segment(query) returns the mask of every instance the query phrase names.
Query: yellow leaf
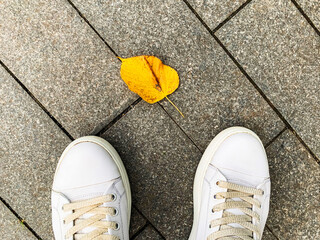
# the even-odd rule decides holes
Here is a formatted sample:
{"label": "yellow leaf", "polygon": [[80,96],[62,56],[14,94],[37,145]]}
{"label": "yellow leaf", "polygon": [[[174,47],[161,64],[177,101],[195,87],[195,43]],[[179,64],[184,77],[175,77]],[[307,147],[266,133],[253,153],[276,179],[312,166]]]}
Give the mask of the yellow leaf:
{"label": "yellow leaf", "polygon": [[176,71],[172,68],[168,66],[163,64],[161,60],[153,56],[136,56],[138,57],[126,58],[128,59],[119,58],[122,62],[120,74],[125,83],[127,84],[130,90],[138,94],[144,100],[149,103],[154,103],[159,101],[166,97],[177,89],[179,85],[179,77]]}

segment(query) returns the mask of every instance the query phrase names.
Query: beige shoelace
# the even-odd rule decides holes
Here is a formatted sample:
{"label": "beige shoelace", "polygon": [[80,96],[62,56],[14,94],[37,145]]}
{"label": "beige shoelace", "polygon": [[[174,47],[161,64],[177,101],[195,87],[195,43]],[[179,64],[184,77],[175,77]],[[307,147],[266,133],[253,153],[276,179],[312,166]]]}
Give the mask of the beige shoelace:
{"label": "beige shoelace", "polygon": [[[71,223],[69,222],[75,221],[73,227],[68,230],[66,234],[66,238],[74,237],[74,239],[89,240],[93,239],[98,240],[119,240],[119,238],[115,236],[109,235],[104,235],[104,233],[108,232],[108,229],[116,229],[119,227],[117,223],[113,222],[103,221],[106,217],[107,214],[112,216],[116,214],[116,210],[111,207],[101,207],[102,204],[113,201],[116,196],[109,194],[111,195],[107,195],[98,197],[87,200],[79,201],[63,205],[63,209],[65,212],[72,211],[73,213],[64,218],[65,225]],[[76,233],[82,230],[87,227],[93,227],[96,229],[88,233],[84,234]],[[92,216],[86,219],[78,219],[85,214],[92,214]]]}
{"label": "beige shoelace", "polygon": [[[226,188],[228,192],[223,192],[219,193],[214,197],[217,199],[226,199],[226,201],[222,203],[215,205],[212,210],[214,212],[219,211],[223,211],[222,218],[211,221],[210,226],[211,228],[219,226],[219,230],[215,232],[208,236],[207,240],[235,240],[233,239],[252,240],[253,238],[253,233],[256,233],[260,238],[261,234],[258,227],[252,223],[254,218],[258,221],[260,221],[260,217],[257,213],[252,210],[253,206],[261,208],[260,202],[252,197],[255,195],[262,195],[264,194],[262,190],[257,189],[223,181],[218,181],[217,185],[222,188]],[[230,209],[240,209],[245,215],[236,215],[231,213],[227,211],[226,210]],[[243,228],[238,228],[227,225],[232,223],[242,225]],[[242,199],[239,201],[232,200],[235,198]]]}

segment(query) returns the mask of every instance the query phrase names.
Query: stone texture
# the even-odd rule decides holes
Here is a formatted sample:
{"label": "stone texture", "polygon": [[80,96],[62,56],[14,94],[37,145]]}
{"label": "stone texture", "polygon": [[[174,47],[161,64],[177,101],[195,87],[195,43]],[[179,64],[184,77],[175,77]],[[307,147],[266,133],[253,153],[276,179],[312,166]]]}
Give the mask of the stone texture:
{"label": "stone texture", "polygon": [[296,0],[296,2],[300,5],[303,10],[308,16],[317,28],[319,31],[320,29],[320,1],[318,0]]}
{"label": "stone texture", "polygon": [[216,134],[224,128],[235,125],[240,125],[248,127],[256,131],[265,143],[278,133],[284,126],[280,120],[269,106],[233,63],[189,9],[183,1],[170,0],[162,1],[144,1],[140,5],[135,1],[115,1],[111,4],[105,4],[98,0],[93,1],[73,0],[76,5],[100,33],[119,54],[124,57],[143,54],[158,56],[167,64],[177,69],[180,76],[180,86],[176,92],[169,97],[182,111],[187,116],[183,119],[167,101],[162,102],[166,109],[174,118],[183,129],[194,141],[199,147],[203,150]]}
{"label": "stone texture", "polygon": [[0,238],[3,240],[22,239],[29,240],[36,239],[36,238],[26,227],[21,224],[19,220],[15,217],[7,207],[0,201]]}
{"label": "stone texture", "polygon": [[168,239],[187,239],[189,233],[191,229],[193,211],[192,196],[193,179],[198,162],[201,157],[201,153],[161,108],[158,104],[150,105],[142,101],[102,136],[113,145],[119,153],[126,167],[131,183],[133,198],[133,202],[161,233]]}
{"label": "stone texture", "polygon": [[270,230],[265,227],[262,238],[262,240],[278,240],[270,231]]}
{"label": "stone texture", "polygon": [[291,132],[287,130],[273,143],[267,148],[267,152],[269,159],[271,182],[272,188],[271,195],[270,212],[267,224],[279,239],[320,239],[320,166],[311,156]]}
{"label": "stone texture", "polygon": [[130,230],[129,232],[130,236],[131,237],[147,223],[146,219],[133,207],[131,213]]}
{"label": "stone texture", "polygon": [[213,29],[216,27],[223,21],[228,17],[235,11],[243,4],[247,1],[245,0],[227,0],[223,1],[217,0],[188,0],[188,1],[195,10],[211,29]]}
{"label": "stone texture", "polygon": [[75,137],[96,132],[109,122],[138,97],[129,91],[121,79],[119,74],[120,62],[82,19],[67,1],[41,1],[14,0],[12,1],[1,1],[0,6],[0,58],[7,66],[14,73],[61,124]]}
{"label": "stone texture", "polygon": [[320,38],[300,13],[291,1],[281,0],[267,0],[265,1],[254,1],[228,22],[223,28],[218,31],[218,36],[254,80],[312,150],[320,157],[320,93],[319,89],[320,79]]}
{"label": "stone texture", "polygon": [[155,229],[150,226],[148,226],[145,230],[140,233],[134,240],[148,240],[146,239],[155,240],[163,240],[163,238],[157,233]]}
{"label": "stone texture", "polygon": [[1,181],[0,188],[0,195],[41,237],[52,238],[51,221],[50,192],[55,168],[59,156],[70,140],[65,135],[42,110],[22,89],[8,73],[0,66],[0,120],[1,124],[0,133],[0,177]]}

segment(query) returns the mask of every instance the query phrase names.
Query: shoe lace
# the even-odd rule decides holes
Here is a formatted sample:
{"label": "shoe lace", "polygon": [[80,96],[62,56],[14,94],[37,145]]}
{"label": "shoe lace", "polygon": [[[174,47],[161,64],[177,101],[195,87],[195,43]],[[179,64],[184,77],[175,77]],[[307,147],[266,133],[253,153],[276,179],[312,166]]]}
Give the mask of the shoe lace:
{"label": "shoe lace", "polygon": [[[102,240],[119,240],[119,238],[115,236],[111,235],[105,235],[104,233],[108,232],[108,229],[118,229],[119,225],[115,222],[104,221],[107,215],[115,216],[116,212],[116,209],[109,207],[101,207],[102,204],[113,201],[115,196],[111,194],[107,195],[85,200],[78,201],[71,203],[66,204],[62,207],[65,212],[72,211],[72,213],[64,218],[64,223],[67,224],[74,221],[73,227],[68,230],[65,237],[67,238],[74,237],[74,239],[89,240],[93,239]],[[82,230],[87,227],[94,227],[95,229],[88,233],[76,233]],[[85,214],[93,215],[85,219],[81,219],[79,218]]]}
{"label": "shoe lace", "polygon": [[[213,207],[212,211],[215,212],[219,211],[223,211],[223,214],[221,218],[211,221],[210,228],[219,227],[219,230],[213,233],[208,236],[207,240],[231,240],[235,238],[245,240],[253,240],[253,234],[256,233],[260,238],[261,234],[258,226],[253,224],[254,217],[258,221],[260,221],[260,217],[259,214],[252,210],[254,206],[260,208],[261,206],[260,202],[256,199],[254,199],[254,195],[263,195],[264,193],[262,190],[250,187],[247,187],[232,183],[224,181],[219,181],[215,184],[222,188],[226,188],[228,192],[221,192],[214,196],[217,199],[226,199],[226,201],[218,204]],[[224,211],[230,209],[239,209],[245,214],[241,215],[236,215],[230,212]],[[240,224],[243,227],[234,227],[227,224]],[[233,200],[236,198],[237,200]]]}

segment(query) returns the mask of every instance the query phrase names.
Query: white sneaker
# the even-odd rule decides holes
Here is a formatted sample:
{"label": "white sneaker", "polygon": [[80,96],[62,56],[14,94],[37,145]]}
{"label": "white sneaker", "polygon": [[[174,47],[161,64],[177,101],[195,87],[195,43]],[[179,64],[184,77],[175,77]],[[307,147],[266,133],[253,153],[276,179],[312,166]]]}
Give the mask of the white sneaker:
{"label": "white sneaker", "polygon": [[90,239],[113,240],[129,240],[129,227],[131,208],[131,195],[128,177],[126,171],[120,158],[116,151],[108,142],[101,138],[92,136],[80,138],[72,142],[64,151],[60,159],[55,173],[52,192],[52,220],[54,235],[56,240]]}
{"label": "white sneaker", "polygon": [[215,137],[206,150],[198,166],[194,183],[194,222],[189,240],[214,240],[219,239],[227,240],[231,239],[256,240],[261,239],[269,210],[270,192],[270,181],[267,157],[263,146],[257,135],[248,129],[240,127],[233,127],[223,131]]}

